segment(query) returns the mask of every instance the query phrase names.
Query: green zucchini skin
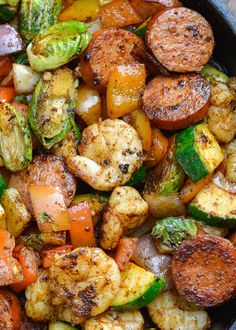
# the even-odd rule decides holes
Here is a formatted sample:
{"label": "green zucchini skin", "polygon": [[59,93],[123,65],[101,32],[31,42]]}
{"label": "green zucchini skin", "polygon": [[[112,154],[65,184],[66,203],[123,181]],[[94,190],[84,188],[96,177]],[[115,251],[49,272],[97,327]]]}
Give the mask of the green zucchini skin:
{"label": "green zucchini skin", "polygon": [[7,182],[4,177],[0,174],[0,197],[1,197],[4,191],[7,187],[8,186]]}
{"label": "green zucchini skin", "polygon": [[114,309],[119,310],[128,310],[139,309],[144,307],[150,303],[155,297],[165,289],[166,285],[166,283],[164,279],[156,279],[152,284],[149,288],[147,288],[149,289],[136,299],[128,303],[121,305],[112,306]]}
{"label": "green zucchini skin", "polygon": [[58,17],[61,11],[62,7],[62,0],[49,0],[45,1],[39,0],[22,0],[20,10],[20,32],[23,39],[26,44],[27,44],[32,40],[40,33],[44,32],[46,30],[51,26],[58,22]]}
{"label": "green zucchini skin", "polygon": [[220,83],[228,84],[229,82],[229,78],[226,74],[221,71],[220,71],[213,66],[209,64],[206,64],[202,70],[200,72],[201,75],[210,82],[213,83],[222,82]]}
{"label": "green zucchini skin", "polygon": [[193,127],[190,127],[177,134],[176,139],[177,148],[176,149],[176,158],[189,177],[195,182],[205,177],[209,174],[202,160],[200,159],[196,149],[194,148],[195,138],[195,131]]}
{"label": "green zucchini skin", "polygon": [[202,123],[190,127],[176,134],[176,152],[175,156],[179,163],[182,167],[186,174],[195,182],[200,180],[212,173],[219,164],[223,161],[224,157],[223,153],[218,143],[213,135],[209,130],[206,124]]}
{"label": "green zucchini skin", "polygon": [[0,5],[0,23],[1,21],[3,22],[7,22],[13,19],[14,16],[16,12],[16,8],[8,6],[2,5]]}
{"label": "green zucchini skin", "polygon": [[148,175],[148,170],[142,165],[132,176],[130,180],[131,181],[129,181],[124,185],[127,186],[131,186],[131,187],[137,184],[138,184],[144,180]]}
{"label": "green zucchini skin", "polygon": [[163,279],[156,279],[155,275],[152,272],[144,270],[143,268],[136,265],[134,263],[128,262],[125,267],[121,272],[121,286],[117,294],[111,303],[111,307],[118,310],[127,310],[138,309],[143,307],[150,303],[159,293],[163,291],[166,286],[166,281]]}
{"label": "green zucchini skin", "polygon": [[[217,187],[214,183],[211,182],[201,190],[189,205],[188,211],[191,216],[204,222],[210,226],[232,228],[236,228],[236,214],[233,213],[236,208],[236,200],[235,196]],[[222,204],[222,209],[220,208]]]}

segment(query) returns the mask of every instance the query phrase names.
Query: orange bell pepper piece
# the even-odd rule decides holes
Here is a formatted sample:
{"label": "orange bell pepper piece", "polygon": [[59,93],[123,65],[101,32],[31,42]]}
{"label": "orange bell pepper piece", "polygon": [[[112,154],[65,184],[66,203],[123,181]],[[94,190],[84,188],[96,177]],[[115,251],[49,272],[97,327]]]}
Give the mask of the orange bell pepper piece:
{"label": "orange bell pepper piece", "polygon": [[140,95],[143,90],[145,86],[146,76],[146,72],[144,64],[131,64],[129,65],[123,65],[119,66],[111,73],[107,89],[107,100],[108,116],[112,119],[118,118],[124,115],[129,114],[138,109]]}
{"label": "orange bell pepper piece", "polygon": [[153,128],[152,131],[152,138],[153,144],[151,148],[148,152],[147,157],[148,160],[145,162],[145,166],[148,168],[150,168],[154,166],[160,162],[164,157],[168,149],[168,145],[169,145],[168,139],[164,136],[160,130],[156,128]]}
{"label": "orange bell pepper piece", "polygon": [[17,283],[11,285],[11,287],[14,291],[19,292],[25,289],[30,283],[35,282],[38,276],[38,267],[37,258],[34,252],[29,248],[25,246],[21,245],[17,245],[14,250],[13,252],[13,256],[18,260],[21,266],[23,271],[24,279],[21,281]]}
{"label": "orange bell pepper piece", "polygon": [[12,61],[11,57],[7,56],[0,56],[0,75],[6,75],[11,71],[12,67]]}
{"label": "orange bell pepper piece", "polygon": [[0,102],[4,103],[6,102],[10,103],[9,102],[13,101],[14,97],[15,99],[16,93],[14,87],[0,87]]}
{"label": "orange bell pepper piece", "polygon": [[47,250],[43,250],[41,253],[42,260],[42,264],[44,268],[50,268],[52,265],[56,257],[70,252],[73,250],[73,246],[71,245],[64,245],[66,246],[61,246],[53,249]]}
{"label": "orange bell pepper piece", "polygon": [[14,248],[15,244],[15,240],[13,236],[6,230],[2,228],[0,228],[0,267],[1,271],[0,282],[0,286],[8,285],[11,284],[16,283],[24,279],[23,272],[21,266],[17,260],[12,256],[12,252]]}
{"label": "orange bell pepper piece", "polygon": [[71,241],[72,245],[76,247],[87,246],[91,246],[95,245],[95,238],[92,218],[91,211],[88,203],[87,202],[83,202],[79,204],[68,209],[70,221],[71,221],[71,226],[70,233]]}
{"label": "orange bell pepper piece", "polygon": [[143,20],[130,4],[129,0],[115,0],[105,5],[100,8],[99,15],[101,20],[102,26],[105,29],[113,27],[121,27],[134,24],[138,24],[142,22]]}
{"label": "orange bell pepper piece", "polygon": [[96,19],[98,16],[100,4],[99,6],[99,0],[75,0],[71,5],[66,7],[62,12],[59,17],[59,21],[63,22],[64,21],[75,20],[84,22],[88,21],[92,21]]}
{"label": "orange bell pepper piece", "polygon": [[213,175],[212,174],[196,182],[194,182],[189,178],[187,179],[185,184],[180,193],[180,199],[181,199],[183,203],[189,203],[198,193],[207,183],[209,183],[212,178]]}
{"label": "orange bell pepper piece", "polygon": [[64,197],[59,187],[48,186],[34,185],[30,185],[28,188],[30,195],[33,207],[34,212],[38,225],[40,231],[45,232],[55,232],[67,230],[71,228],[67,209],[65,204]]}
{"label": "orange bell pepper piece", "polygon": [[138,239],[139,238],[135,238],[125,237],[120,239],[117,247],[116,250],[114,258],[115,261],[119,267],[120,270],[124,270],[123,269],[126,263],[130,261],[131,258],[135,251],[137,245]]}
{"label": "orange bell pepper piece", "polygon": [[152,146],[152,133],[151,124],[149,119],[147,115],[142,109],[139,109],[131,113],[130,117],[130,123],[136,130],[142,143],[143,149],[143,150],[148,151]]}
{"label": "orange bell pepper piece", "polygon": [[[1,303],[1,307],[4,307],[1,311],[1,317],[5,320],[10,320],[9,328],[6,329],[11,330],[20,330],[21,326],[21,311],[20,304],[15,294],[8,290],[2,289],[0,289],[0,294],[2,302]],[[9,314],[9,310],[10,312],[10,317]]]}

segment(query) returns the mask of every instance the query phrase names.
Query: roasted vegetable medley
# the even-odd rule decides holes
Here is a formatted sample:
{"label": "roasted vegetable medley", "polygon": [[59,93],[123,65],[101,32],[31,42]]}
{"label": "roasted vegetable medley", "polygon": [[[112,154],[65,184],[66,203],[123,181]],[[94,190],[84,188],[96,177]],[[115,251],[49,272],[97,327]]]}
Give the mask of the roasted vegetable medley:
{"label": "roasted vegetable medley", "polygon": [[173,330],[204,330],[212,325],[208,309],[233,299],[236,294],[236,78],[232,77],[214,59],[215,38],[211,26],[201,14],[183,6],[179,0],[161,1],[135,0],[0,0],[0,315],[0,330],[135,330],[150,329]]}

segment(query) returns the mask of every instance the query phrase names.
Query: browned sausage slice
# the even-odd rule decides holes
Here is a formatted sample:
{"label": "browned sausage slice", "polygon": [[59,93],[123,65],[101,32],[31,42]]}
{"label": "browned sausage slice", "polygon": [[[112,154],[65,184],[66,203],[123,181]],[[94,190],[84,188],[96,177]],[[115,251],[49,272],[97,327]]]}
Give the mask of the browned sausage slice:
{"label": "browned sausage slice", "polygon": [[83,79],[89,86],[93,87],[102,92],[106,90],[110,74],[118,65],[125,65],[138,62],[132,55],[131,52],[135,44],[145,47],[142,40],[134,34],[125,30],[117,28],[112,28],[104,31],[96,36],[94,40],[90,43],[88,47],[81,56],[81,74]]}
{"label": "browned sausage slice", "polygon": [[141,98],[141,104],[150,119],[160,128],[168,130],[173,130],[185,128],[199,121],[204,118],[208,110],[210,104],[209,100],[210,98],[210,83],[199,75],[194,73],[192,74],[187,74],[183,75],[166,77],[164,76],[159,76],[150,81],[145,89]]}
{"label": "browned sausage slice", "polygon": [[181,2],[178,0],[161,0],[157,1],[143,0],[129,0],[130,3],[136,12],[141,16],[143,20],[145,20],[157,13],[157,12],[166,8],[167,7],[174,7],[181,6]]}
{"label": "browned sausage slice", "polygon": [[167,9],[155,15],[149,24],[146,36],[146,41],[156,58],[170,71],[179,72],[191,72],[199,70],[204,65],[207,63],[212,54],[214,46],[214,37],[212,29],[208,22],[198,13],[190,9],[183,7],[178,7],[176,8]]}
{"label": "browned sausage slice", "polygon": [[236,251],[233,244],[229,240],[219,237],[211,235],[194,237],[193,239],[183,242],[175,254],[172,263],[172,269],[173,277],[176,287],[180,294],[184,296],[185,299],[198,305],[207,307],[217,305],[226,301],[236,294]]}
{"label": "browned sausage slice", "polygon": [[39,155],[35,156],[32,162],[27,169],[21,172],[15,173],[11,176],[9,183],[9,187],[13,187],[18,189],[25,204],[29,212],[33,215],[33,211],[29,193],[28,190],[28,185],[42,185],[55,186],[60,187],[65,199],[66,205],[69,206],[75,194],[76,188],[76,182],[74,178],[68,171],[62,157],[57,156],[53,155]]}

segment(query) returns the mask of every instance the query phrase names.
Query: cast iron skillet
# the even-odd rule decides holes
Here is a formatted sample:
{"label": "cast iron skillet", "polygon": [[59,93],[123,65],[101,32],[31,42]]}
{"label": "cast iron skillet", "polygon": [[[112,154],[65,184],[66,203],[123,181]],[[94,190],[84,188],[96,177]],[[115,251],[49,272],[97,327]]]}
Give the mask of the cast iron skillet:
{"label": "cast iron skillet", "polygon": [[[236,17],[231,12],[224,0],[182,0],[182,2],[185,6],[195,10],[203,15],[209,22],[213,28],[216,41],[216,45],[213,58],[228,74],[236,76]],[[220,307],[209,309],[209,314],[211,318],[212,322],[211,330],[236,330],[236,298]],[[152,326],[147,319],[147,327]],[[193,328],[188,330],[194,330]]]}

